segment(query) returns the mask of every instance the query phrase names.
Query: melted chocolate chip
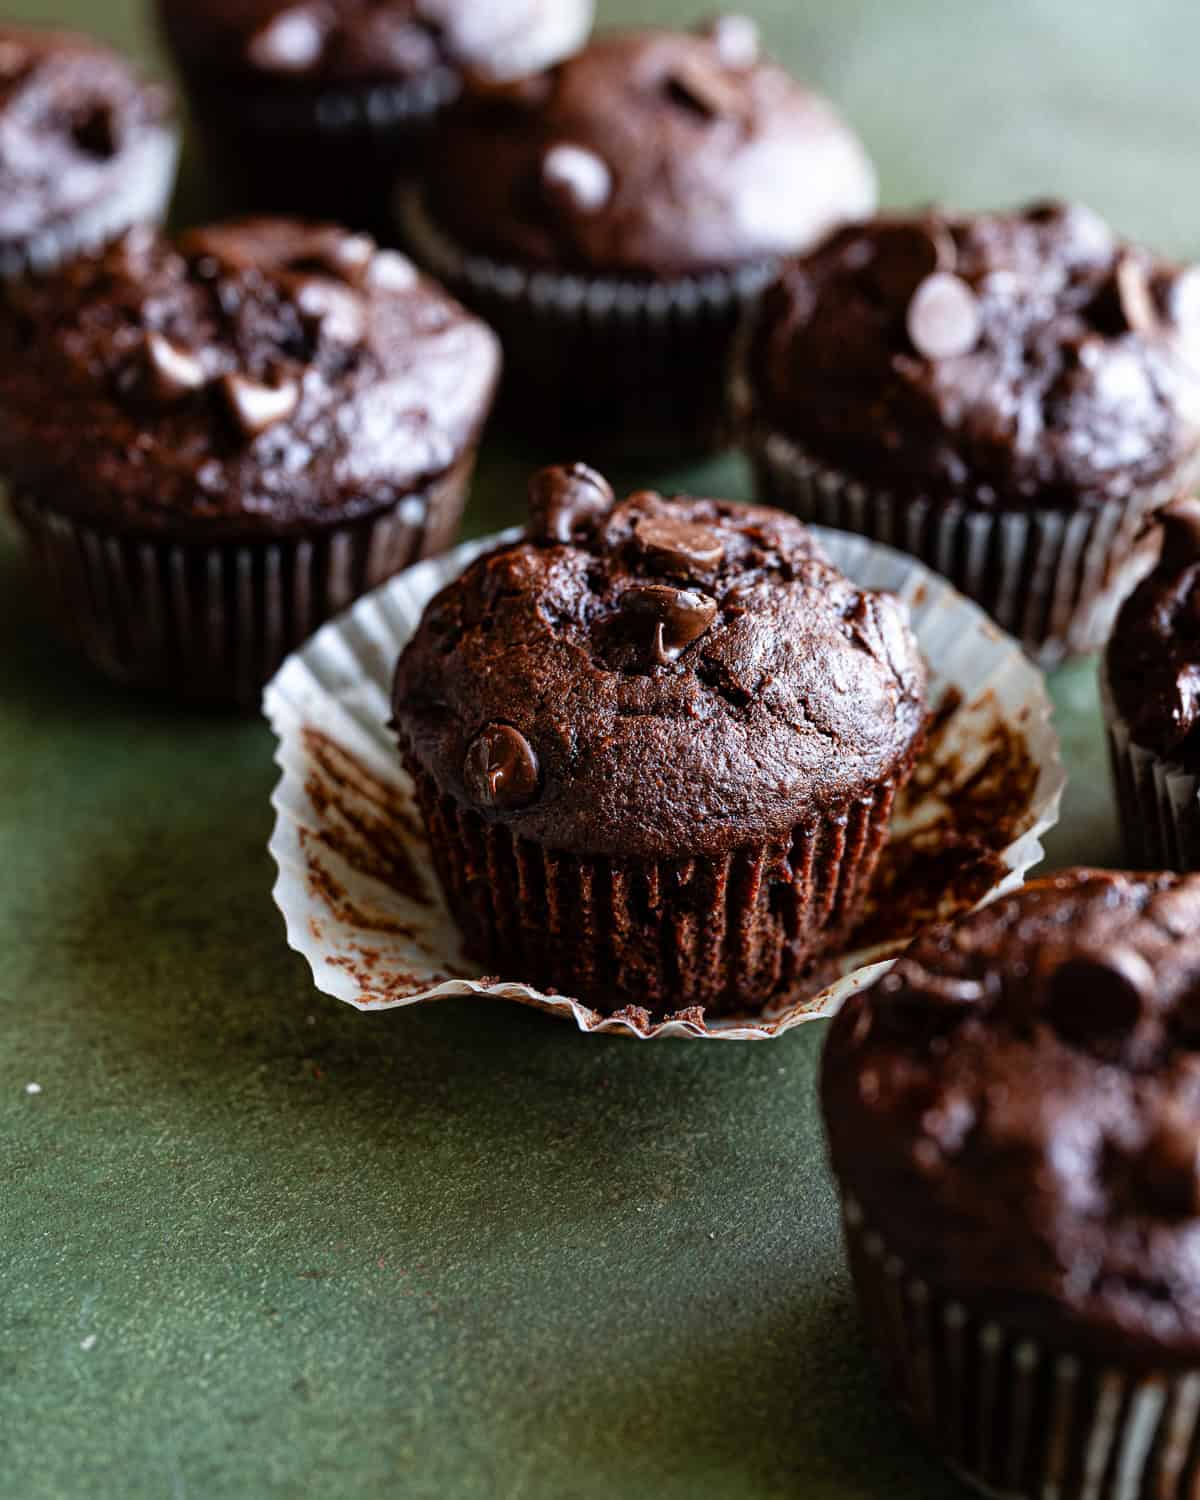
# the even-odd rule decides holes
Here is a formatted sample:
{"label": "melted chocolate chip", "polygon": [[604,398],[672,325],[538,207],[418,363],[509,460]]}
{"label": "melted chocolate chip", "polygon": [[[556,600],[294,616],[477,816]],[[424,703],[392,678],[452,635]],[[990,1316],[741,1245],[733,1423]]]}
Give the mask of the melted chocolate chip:
{"label": "melted chocolate chip", "polygon": [[295,382],[288,381],[276,386],[265,385],[238,373],[227,373],[220,378],[220,389],[230,414],[243,437],[252,440],[292,414],[299,401],[300,389]]}
{"label": "melted chocolate chip", "polygon": [[741,89],[726,76],[720,65],[702,56],[683,56],[676,60],[666,81],[666,93],[674,102],[707,120],[736,119],[744,115],[746,106]]}
{"label": "melted chocolate chip", "polygon": [[577,463],[571,465],[548,467],[534,474],[529,483],[529,536],[535,540],[565,545],[570,543],[576,531],[598,520],[612,509],[615,497],[607,479],[585,464]]}
{"label": "melted chocolate chip", "polygon": [[166,405],[174,403],[204,386],[206,378],[203,366],[193,354],[176,346],[158,332],[150,332],[145,337],[141,352],[142,369],[139,389],[155,403]]}
{"label": "melted chocolate chip", "polygon": [[920,283],[908,307],[906,325],[910,340],[919,354],[928,359],[953,358],[970,352],[978,341],[982,325],[978,301],[968,284],[951,272],[935,271]]}
{"label": "melted chocolate chip", "polygon": [[1131,332],[1148,337],[1157,331],[1159,322],[1145,267],[1138,257],[1128,254],[1121,257],[1115,271],[1115,281],[1121,314],[1125,325]]}
{"label": "melted chocolate chip", "polygon": [[1099,954],[1074,956],[1058,967],[1051,978],[1048,1005],[1049,1015],[1062,1036],[1081,1045],[1119,1039],[1133,1032],[1153,998],[1154,974],[1147,960],[1133,949],[1114,947]]}
{"label": "melted chocolate chip", "polygon": [[719,536],[707,526],[670,516],[646,516],[635,522],[634,533],[638,543],[652,563],[663,570],[687,578],[697,574],[709,573],[720,565],[724,554],[724,545]]}
{"label": "melted chocolate chip", "polygon": [[704,32],[714,43],[718,57],[724,66],[735,69],[750,69],[758,61],[761,49],[761,39],[759,27],[751,17],[741,14],[722,14],[712,19],[704,28]]}
{"label": "melted chocolate chip", "polygon": [[464,765],[463,778],[468,794],[478,806],[503,810],[517,807],[532,800],[538,792],[539,770],[536,754],[525,736],[511,725],[499,723],[489,725],[476,736],[469,746]]}
{"label": "melted chocolate chip", "polygon": [[325,46],[325,30],[315,5],[300,4],[278,12],[252,36],[246,47],[246,56],[252,65],[267,72],[287,74],[309,72],[320,60]]}
{"label": "melted chocolate chip", "polygon": [[957,254],[953,237],[945,226],[932,219],[921,223],[901,223],[882,225],[876,234],[869,276],[887,302],[906,303],[925,279],[940,271],[951,272],[956,264]]}
{"label": "melted chocolate chip", "polygon": [[638,630],[644,625],[651,627],[648,643],[650,661],[655,665],[664,665],[675,660],[687,646],[702,636],[711,626],[717,615],[717,602],[702,593],[663,585],[632,585],[621,595],[620,606],[622,613]]}
{"label": "melted chocolate chip", "polygon": [[543,184],[552,201],[567,210],[586,214],[598,212],[608,203],[612,190],[612,173],[603,158],[587,148],[567,143],[553,145],[546,153],[542,163]]}
{"label": "melted chocolate chip", "polygon": [[1168,1212],[1187,1217],[1200,1213],[1200,1123],[1173,1108],[1159,1121],[1142,1154],[1139,1164],[1141,1178],[1157,1205]]}

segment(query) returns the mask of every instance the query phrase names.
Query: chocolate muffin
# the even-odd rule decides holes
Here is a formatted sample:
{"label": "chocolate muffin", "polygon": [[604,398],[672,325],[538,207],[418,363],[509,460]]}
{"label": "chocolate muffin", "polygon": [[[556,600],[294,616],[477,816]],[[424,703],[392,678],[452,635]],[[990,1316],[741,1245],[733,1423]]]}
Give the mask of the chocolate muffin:
{"label": "chocolate muffin", "polygon": [[1186,487],[1200,469],[1200,268],[1178,268],[1116,238],[1102,221],[1082,207],[1050,203],[1003,215],[886,217],[836,233],[808,257],[789,263],[766,295],[748,341],[738,391],[745,433],[763,497],[791,506],[802,516],[888,541],[921,557],[978,602],[1047,664],[1102,645],[1120,599],[1145,566],[1136,544],[1146,516]]}
{"label": "chocolate muffin", "polygon": [[225,186],[240,199],[240,207],[326,217],[377,230],[387,226],[393,180],[420,170],[432,126],[459,92],[468,72],[496,81],[546,67],[584,43],[592,21],[592,0],[298,0],[157,0],[159,17],[168,44],[186,84],[195,116]]}
{"label": "chocolate muffin", "polygon": [[531,482],[531,518],[525,537],[479,558],[432,601],[397,666],[393,711],[405,762],[414,779],[441,884],[473,957],[506,977],[573,996],[607,1014],[629,1005],[659,1016],[699,1006],[710,1014],[759,1012],[800,984],[816,959],[839,948],[854,923],[885,836],[893,797],[910,775],[924,725],[925,669],[899,600],[859,589],[826,561],[808,530],[787,515],[721,501],[634,493],[618,504],[601,475],[579,465],[542,471]]}
{"label": "chocolate muffin", "polygon": [[826,104],[760,55],[756,27],[745,17],[725,16],[694,35],[654,29],[603,34],[565,64],[504,89],[470,89],[446,121],[424,191],[413,189],[402,204],[402,229],[414,254],[499,330],[508,352],[508,413],[518,425],[586,448],[640,452],[709,446],[726,438],[727,361],[736,324],[782,255],[801,251],[840,221],[868,213],[875,201],[875,175],[859,143]]}
{"label": "chocolate muffin", "polygon": [[32,268],[45,268],[86,247],[96,247],[138,222],[159,220],[164,215],[173,185],[178,144],[169,96],[161,86],[147,83],[128,61],[97,42],[77,34],[0,24],[0,277],[15,277]]}
{"label": "chocolate muffin", "polygon": [[190,232],[173,241],[149,229],[131,231],[106,251],[9,290],[10,316],[0,320],[0,474],[10,482],[14,509],[64,629],[97,666],[122,681],[201,700],[251,703],[284,655],[330,615],[416,558],[444,547],[454,532],[500,365],[494,336],[398,254],[338,228],[258,218]]}
{"label": "chocolate muffin", "polygon": [[1136,865],[1184,870],[1200,869],[1200,500],[1190,497],[1171,504],[1161,515],[1161,557],[1156,567],[1123,605],[1107,648],[1102,679],[1102,697],[1127,857]]}
{"label": "chocolate muffin", "polygon": [[1195,1271],[1200,1210],[1200,878],[1077,870],[1044,879],[956,923],[928,930],[875,986],[850,998],[830,1029],[820,1084],[832,1165],[840,1186],[850,1262],[869,1338],[877,1343],[896,1391],[925,1437],[966,1478],[990,1492],[1020,1497],[1151,1496],[1182,1500],[1200,1487],[1200,1288]]}

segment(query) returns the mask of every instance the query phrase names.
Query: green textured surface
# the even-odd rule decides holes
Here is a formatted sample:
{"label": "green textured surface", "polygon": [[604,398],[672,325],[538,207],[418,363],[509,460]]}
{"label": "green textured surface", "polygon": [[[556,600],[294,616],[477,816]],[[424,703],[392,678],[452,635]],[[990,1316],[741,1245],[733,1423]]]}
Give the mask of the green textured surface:
{"label": "green textured surface", "polygon": [[[0,534],[0,1495],[18,1497],[397,1496],[569,1500],[634,1497],[937,1497],[958,1494],[884,1403],[853,1326],[812,1092],[821,1026],[768,1045],[637,1044],[592,1038],[520,1009],[459,1003],[366,1018],[315,994],[269,900],[270,735],[262,725],[176,714],[132,701],[92,679],[47,640],[39,600]],[[1101,7],[1074,1],[764,0],[754,8],[778,51],[841,102],[878,156],[887,199],[988,203],[1055,189],[1086,197],[1128,231],[1177,252],[1200,248],[1194,69],[1200,13],[1184,2]],[[1116,847],[1089,665],[1054,682],[1073,780],[1051,858],[1112,861]],[[9,2],[6,13],[75,20],[150,52],[135,4]],[[477,531],[515,516],[525,459],[491,455],[470,518]],[[708,484],[746,495],[743,467],[732,459],[705,469]],[[692,5],[658,0],[644,10],[683,19]],[[606,20],[642,17],[641,5],[602,5]]]}

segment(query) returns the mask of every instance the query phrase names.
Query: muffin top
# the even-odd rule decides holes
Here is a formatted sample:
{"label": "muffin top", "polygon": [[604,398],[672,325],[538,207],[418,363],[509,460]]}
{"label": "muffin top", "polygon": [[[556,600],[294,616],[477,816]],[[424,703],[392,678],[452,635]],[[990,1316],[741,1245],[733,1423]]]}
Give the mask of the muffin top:
{"label": "muffin top", "polygon": [[146,83],[124,58],[88,38],[70,33],[0,25],[0,245],[26,238],[94,204],[119,187],[119,173],[133,152],[151,137],[158,137],[172,115],[169,96],[163,87]]}
{"label": "muffin top", "polygon": [[168,38],[188,66],[255,79],[268,86],[350,85],[402,81],[440,68],[465,69],[496,78],[537,71],[583,43],[592,23],[593,0],[158,0],[159,13]]}
{"label": "muffin top", "polygon": [[1162,546],[1159,564],[1126,601],[1121,610],[1106,655],[1107,678],[1113,701],[1136,743],[1192,767],[1200,765],[1200,499],[1189,497],[1176,501],[1161,514]]}
{"label": "muffin top", "polygon": [[875,200],[875,176],[861,145],[825,102],[760,55],[756,27],[747,17],[724,16],[697,34],[646,29],[597,35],[584,50],[552,70],[502,89],[469,88],[447,122],[430,179],[430,200],[436,219],[472,250],[533,265],[664,276],[736,265],[801,250],[838,222],[870,212]]}
{"label": "muffin top", "polygon": [[913,1272],[1017,1328],[1056,1344],[1151,1361],[1200,1358],[1200,877],[1079,870],[1040,880],[960,921],[927,930],[876,986],[851,997],[831,1027],[822,1067],[823,1104],[833,1166],[871,1225]]}
{"label": "muffin top", "polygon": [[750,343],[747,371],[754,422],[791,438],[813,457],[887,492],[997,509],[1086,507],[1124,498],[1193,464],[1200,446],[1200,268],[1173,266],[1117,239],[1096,215],[1082,207],[1048,203],[1005,215],[887,217],[837,232],[807,258],[788,264],[766,296]]}
{"label": "muffin top", "polygon": [[148,228],[131,231],[107,250],[8,291],[9,317],[0,320],[0,473],[54,508],[132,531],[251,535],[287,533],[383,510],[447,470],[473,441],[487,413],[499,370],[498,344],[491,332],[393,251],[378,251],[370,238],[336,228],[274,219],[252,219],[189,232],[173,241]]}
{"label": "muffin top", "polygon": [[577,464],[540,472],[531,484],[531,520],[524,538],[479,558],[431,602],[397,666],[393,708],[401,740],[442,789],[494,822],[550,848],[592,855],[653,859],[718,854],[836,813],[908,764],[923,726],[925,670],[903,606],[892,596],[859,590],[825,559],[810,533],[796,520],[770,509],[639,491],[618,504],[603,477]]}

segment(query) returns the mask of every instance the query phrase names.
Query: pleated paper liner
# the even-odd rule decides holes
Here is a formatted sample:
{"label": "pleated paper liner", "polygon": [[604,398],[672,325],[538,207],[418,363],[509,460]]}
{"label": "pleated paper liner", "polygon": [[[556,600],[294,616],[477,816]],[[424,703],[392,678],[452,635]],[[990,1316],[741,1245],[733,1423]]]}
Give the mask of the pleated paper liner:
{"label": "pleated paper liner", "polygon": [[165,218],[173,191],[180,143],[176,131],[166,127],[154,130],[122,166],[129,179],[94,204],[18,242],[0,241],[0,279],[10,279],[31,272],[46,272],[77,255],[98,249],[140,223],[158,224]]}
{"label": "pleated paper liner", "polygon": [[1136,496],[1073,512],[1046,510],[988,513],[965,506],[876,492],[812,458],[782,434],[751,429],[746,442],[763,502],[788,509],[804,520],[865,535],[911,553],[950,581],[963,594],[981,604],[1001,627],[1018,639],[1039,664],[1048,669],[1069,658],[1099,650],[1106,641],[1121,602],[1154,562],[1153,546],[1144,535],[1146,519],[1196,478],[1194,468]]}
{"label": "pleated paper liner", "polygon": [[262,687],[287,655],[333,615],[419,558],[442,551],[455,534],[474,460],[473,450],[426,490],[407,497],[381,513],[289,538],[236,541],[175,540],[168,536],[133,536],[80,522],[21,492],[11,498],[11,507],[60,634],[101,672],[122,685],[200,704],[252,706],[260,701]]}
{"label": "pleated paper liner", "polygon": [[1102,708],[1107,731],[1111,765],[1126,857],[1132,868],[1193,872],[1200,869],[1200,778],[1180,764],[1136,743],[1116,708],[1103,664],[1100,672]]}
{"label": "pleated paper liner", "polygon": [[285,663],[265,694],[265,710],[278,738],[277,758],[282,774],[273,799],[277,819],[269,847],[279,869],[274,895],[286,921],[289,943],[308,960],[318,988],[363,1010],[394,1008],[456,996],[520,1002],[575,1022],[581,1030],[642,1037],[770,1038],[835,1009],[847,993],[874,980],[925,921],[957,913],[1018,886],[1042,856],[1041,836],[1056,822],[1064,777],[1043,679],[1015,643],[922,563],[860,537],[817,531],[830,559],[862,587],[891,589],[905,599],[930,669],[931,701],[940,705],[912,782],[898,800],[870,895],[866,920],[820,990],[799,983],[762,1014],[711,1018],[690,1010],[656,1020],[633,1007],[611,1016],[570,997],[539,991],[518,972],[484,976],[463,954],[460,935],[443,902],[409,777],[388,724],[393,667],[429,599],[479,553],[519,533],[490,538],[410,569],[333,621]]}
{"label": "pleated paper liner", "polygon": [[1125,1369],[1105,1361],[1045,1347],[1039,1340],[985,1315],[912,1273],[865,1217],[862,1206],[849,1193],[842,1198],[845,1241],[864,1329],[880,1355],[891,1389],[929,1445],[964,1480],[986,1495],[1012,1500],[1189,1500],[1200,1491],[1200,1370]]}

